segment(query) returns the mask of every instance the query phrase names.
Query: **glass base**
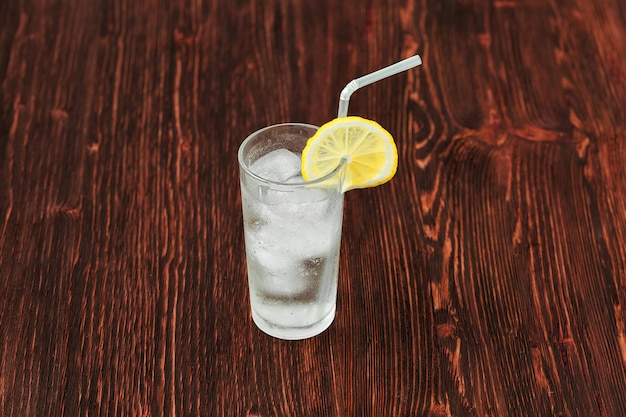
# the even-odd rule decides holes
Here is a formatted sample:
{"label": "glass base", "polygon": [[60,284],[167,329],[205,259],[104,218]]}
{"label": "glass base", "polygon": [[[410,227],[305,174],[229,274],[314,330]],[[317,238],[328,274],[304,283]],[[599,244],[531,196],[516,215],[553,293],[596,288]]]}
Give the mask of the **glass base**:
{"label": "glass base", "polygon": [[321,333],[331,325],[335,316],[336,307],[332,307],[334,308],[324,317],[318,322],[306,327],[290,327],[278,326],[269,322],[256,314],[253,308],[252,311],[252,317],[254,322],[259,329],[270,336],[280,339],[287,340],[301,340],[315,336]]}

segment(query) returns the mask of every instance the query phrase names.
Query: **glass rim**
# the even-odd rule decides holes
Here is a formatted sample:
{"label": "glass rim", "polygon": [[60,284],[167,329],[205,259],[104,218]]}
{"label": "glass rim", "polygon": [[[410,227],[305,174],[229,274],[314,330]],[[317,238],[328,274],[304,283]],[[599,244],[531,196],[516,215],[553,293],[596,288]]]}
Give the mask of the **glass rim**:
{"label": "glass rim", "polygon": [[250,133],[243,141],[240,145],[238,151],[238,162],[241,169],[248,175],[257,181],[270,185],[288,189],[293,188],[293,189],[314,186],[322,183],[326,181],[337,174],[343,165],[341,162],[334,170],[322,177],[311,181],[293,182],[288,183],[269,179],[258,175],[252,171],[248,165],[244,163],[243,150],[246,145],[256,136],[264,132],[275,128],[286,127],[300,127],[311,128],[315,130],[319,129],[319,127],[311,124],[296,122],[287,122],[267,126]]}

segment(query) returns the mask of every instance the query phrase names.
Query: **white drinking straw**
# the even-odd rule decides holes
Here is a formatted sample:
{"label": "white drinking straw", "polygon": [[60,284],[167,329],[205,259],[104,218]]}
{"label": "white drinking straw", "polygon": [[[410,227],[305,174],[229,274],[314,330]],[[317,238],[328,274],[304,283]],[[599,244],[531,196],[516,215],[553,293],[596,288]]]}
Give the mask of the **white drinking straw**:
{"label": "white drinking straw", "polygon": [[341,92],[339,104],[338,117],[346,117],[347,115],[350,96],[358,89],[383,79],[418,66],[422,64],[422,61],[419,55],[416,55],[411,57],[361,77],[355,79],[348,83]]}

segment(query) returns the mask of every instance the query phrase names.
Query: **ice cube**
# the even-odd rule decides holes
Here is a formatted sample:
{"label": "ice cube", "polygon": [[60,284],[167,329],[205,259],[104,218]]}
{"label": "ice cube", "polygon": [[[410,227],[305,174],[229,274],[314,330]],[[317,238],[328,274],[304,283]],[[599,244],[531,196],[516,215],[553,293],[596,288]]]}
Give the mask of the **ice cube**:
{"label": "ice cube", "polygon": [[258,268],[256,272],[257,276],[254,283],[255,287],[265,296],[284,297],[291,297],[305,291],[309,283],[301,277],[301,273],[298,269],[298,259],[287,256],[281,248],[263,245],[255,246],[250,247],[251,262],[250,263],[254,268]]}
{"label": "ice cube", "polygon": [[255,174],[263,178],[279,182],[285,182],[291,178],[300,175],[301,167],[301,158],[295,154],[285,149],[278,149],[263,156],[254,162],[250,168]]}
{"label": "ice cube", "polygon": [[[313,203],[322,201],[328,199],[329,195],[329,191],[321,188],[309,187],[303,187],[305,188],[295,189],[290,199],[290,202],[295,203]],[[292,184],[301,184],[306,182],[303,177],[299,172],[297,175],[290,178],[285,182]]]}
{"label": "ice cube", "polygon": [[297,174],[289,178],[285,181],[286,183],[295,184],[300,183],[304,183],[305,181],[303,177],[299,171]]}
{"label": "ice cube", "polygon": [[295,231],[292,224],[283,224],[271,228],[272,237],[276,245],[285,256],[293,256],[297,258],[325,256],[330,252],[333,238],[332,230],[325,224],[319,224],[302,220],[299,220]]}
{"label": "ice cube", "polygon": [[268,274],[275,276],[288,275],[292,267],[292,262],[280,251],[273,247],[261,242],[261,244],[249,244],[252,257],[257,261]]}

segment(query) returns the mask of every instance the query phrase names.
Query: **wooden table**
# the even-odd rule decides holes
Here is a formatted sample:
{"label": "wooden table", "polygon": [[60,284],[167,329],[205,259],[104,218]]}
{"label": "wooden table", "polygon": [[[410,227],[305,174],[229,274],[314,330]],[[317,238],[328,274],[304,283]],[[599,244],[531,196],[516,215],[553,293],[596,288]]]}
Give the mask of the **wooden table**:
{"label": "wooden table", "polygon": [[[0,416],[626,416],[626,8],[620,0],[482,1],[295,1],[3,0],[0,9]],[[386,186],[346,193],[337,317],[331,328],[316,338],[295,342],[277,340],[259,332],[250,319],[236,153],[245,135],[263,126],[290,120],[321,124],[336,116],[339,92],[351,79],[419,52],[424,66],[358,91],[352,97],[349,113],[377,120],[394,135],[400,152],[397,176]]]}

